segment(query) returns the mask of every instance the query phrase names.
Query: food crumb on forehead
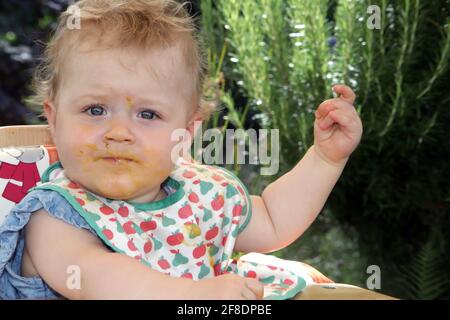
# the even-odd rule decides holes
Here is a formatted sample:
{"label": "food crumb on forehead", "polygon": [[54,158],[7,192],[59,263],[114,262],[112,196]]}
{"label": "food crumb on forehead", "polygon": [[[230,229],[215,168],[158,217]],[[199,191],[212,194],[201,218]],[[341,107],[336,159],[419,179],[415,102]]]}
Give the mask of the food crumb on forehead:
{"label": "food crumb on forehead", "polygon": [[133,100],[132,97],[128,96],[127,96],[125,100],[126,100],[126,104],[127,108],[130,108],[128,109],[132,108],[133,104]]}

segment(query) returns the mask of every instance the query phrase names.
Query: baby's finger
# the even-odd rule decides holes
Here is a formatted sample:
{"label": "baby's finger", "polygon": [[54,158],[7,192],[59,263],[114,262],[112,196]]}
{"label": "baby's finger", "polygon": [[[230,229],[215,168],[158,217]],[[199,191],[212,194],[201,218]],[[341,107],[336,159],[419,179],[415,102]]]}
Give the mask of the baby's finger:
{"label": "baby's finger", "polygon": [[326,117],[330,111],[338,109],[346,109],[356,114],[356,111],[354,107],[350,104],[349,103],[338,98],[333,98],[335,99],[328,99],[321,103],[315,113],[316,118],[319,119]]}
{"label": "baby's finger", "polygon": [[257,300],[257,298],[254,292],[248,288],[243,288],[241,294],[242,298],[246,300]]}
{"label": "baby's finger", "polygon": [[325,130],[335,123],[339,124],[341,126],[346,127],[350,127],[352,122],[352,116],[345,111],[346,110],[339,109],[335,109],[337,110],[333,110],[328,114],[327,118],[329,117],[330,120],[326,120],[328,121],[323,125],[318,125],[324,130]]}
{"label": "baby's finger", "polygon": [[254,280],[246,282],[246,286],[254,295],[254,299],[262,300],[264,295],[264,287],[260,282],[256,280]]}
{"label": "baby's finger", "polygon": [[326,130],[332,126],[335,122],[331,116],[330,117],[330,112],[326,117],[319,120],[318,119],[318,124],[321,130]]}
{"label": "baby's finger", "polygon": [[339,98],[351,104],[353,104],[355,100],[356,96],[352,89],[351,88],[347,86],[342,84],[340,84],[333,86],[332,89],[335,93],[339,95]]}

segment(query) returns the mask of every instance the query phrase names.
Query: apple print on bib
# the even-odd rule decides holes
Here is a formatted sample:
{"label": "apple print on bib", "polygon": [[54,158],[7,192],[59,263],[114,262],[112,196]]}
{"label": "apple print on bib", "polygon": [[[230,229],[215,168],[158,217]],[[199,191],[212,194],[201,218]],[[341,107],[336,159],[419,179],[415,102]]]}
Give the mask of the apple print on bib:
{"label": "apple print on bib", "polygon": [[[231,257],[238,234],[245,228],[251,217],[251,201],[246,189],[240,180],[231,173],[220,167],[204,165],[180,159],[171,174],[162,185],[167,194],[166,198],[154,202],[139,204],[105,198],[85,190],[67,178],[59,162],[49,168],[47,175],[49,179],[35,189],[44,189],[58,191],[96,232],[99,237],[113,250],[136,259],[151,268],[174,277],[185,277],[195,280],[216,276],[231,271]],[[299,281],[295,278],[291,282],[296,286]]]}

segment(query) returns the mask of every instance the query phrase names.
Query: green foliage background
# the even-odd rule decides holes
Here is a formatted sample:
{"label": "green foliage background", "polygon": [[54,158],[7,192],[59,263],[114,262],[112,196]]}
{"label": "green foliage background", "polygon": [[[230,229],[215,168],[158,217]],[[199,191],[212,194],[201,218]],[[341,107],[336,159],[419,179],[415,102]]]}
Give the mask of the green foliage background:
{"label": "green foliage background", "polygon": [[[201,0],[201,20],[211,65],[211,78],[206,91],[211,99],[220,101],[225,110],[214,118],[211,125],[238,128],[280,128],[281,175],[296,163],[312,142],[313,112],[320,102],[331,97],[331,84],[341,82],[349,84],[357,94],[356,107],[364,123],[363,138],[331,195],[322,214],[309,230],[294,244],[276,254],[283,257],[309,262],[337,281],[366,286],[366,268],[372,264],[380,266],[382,279],[381,291],[402,298],[450,298],[449,201],[449,110],[450,6],[447,0],[424,1],[418,0],[389,1],[343,0],[254,0],[250,1],[228,0]],[[260,192],[273,178],[260,177],[256,168],[236,167],[253,192]],[[371,29],[367,27],[369,5],[380,7],[381,29]],[[225,122],[219,121],[225,113]]]}

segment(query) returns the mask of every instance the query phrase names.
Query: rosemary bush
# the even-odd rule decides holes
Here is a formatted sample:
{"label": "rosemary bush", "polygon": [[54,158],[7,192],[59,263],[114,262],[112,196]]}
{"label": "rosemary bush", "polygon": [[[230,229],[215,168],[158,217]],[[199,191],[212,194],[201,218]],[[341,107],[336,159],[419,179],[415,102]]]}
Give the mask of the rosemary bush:
{"label": "rosemary bush", "polygon": [[[202,24],[212,69],[207,93],[224,107],[225,122],[216,114],[211,124],[215,126],[242,128],[280,128],[280,175],[293,166],[312,143],[314,112],[320,102],[331,97],[331,84],[341,82],[349,84],[357,94],[356,106],[364,125],[364,134],[360,145],[353,155],[325,207],[332,214],[318,218],[318,224],[329,219],[339,222],[339,232],[315,225],[304,236],[312,241],[325,241],[329,231],[336,237],[349,236],[357,240],[357,246],[342,247],[349,255],[337,266],[343,270],[357,258],[366,264],[360,274],[350,278],[341,273],[338,282],[352,281],[361,286],[366,266],[374,264],[381,267],[383,292],[406,298],[450,298],[450,267],[449,162],[450,156],[448,126],[450,118],[449,106],[450,16],[450,1],[395,0],[254,0],[250,1],[230,0],[201,0]],[[380,7],[380,29],[369,29],[366,23],[370,15],[366,10],[371,4]],[[270,180],[246,173],[253,192],[259,192]],[[279,255],[299,258],[300,245],[294,244]],[[331,271],[324,265],[318,264],[321,271]],[[330,252],[330,248],[322,250],[318,245],[319,252]],[[350,255],[356,249],[358,257]]]}

